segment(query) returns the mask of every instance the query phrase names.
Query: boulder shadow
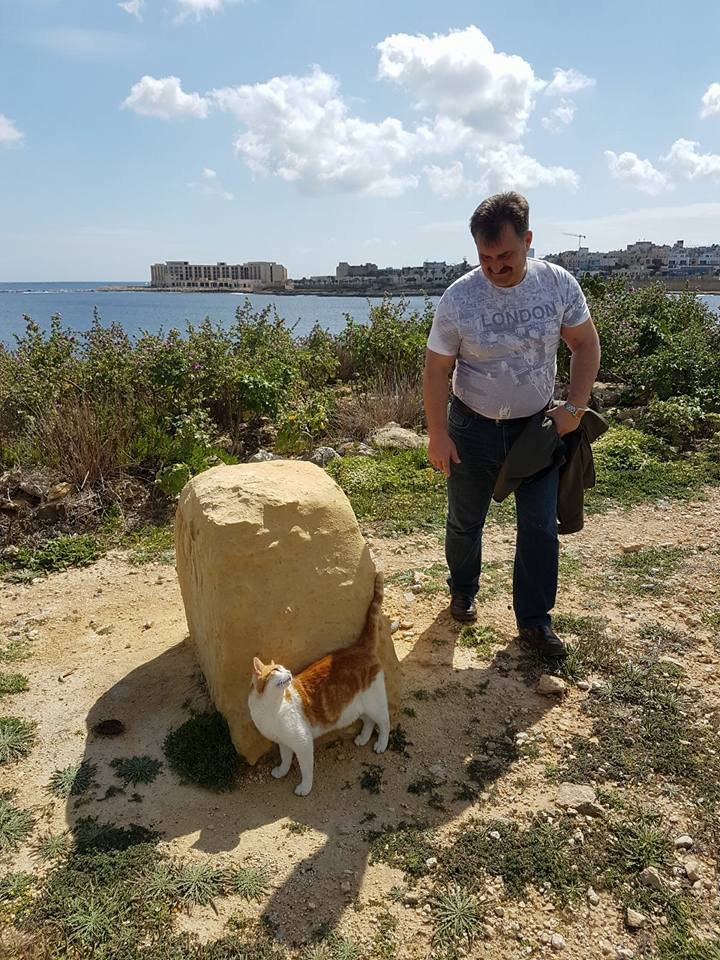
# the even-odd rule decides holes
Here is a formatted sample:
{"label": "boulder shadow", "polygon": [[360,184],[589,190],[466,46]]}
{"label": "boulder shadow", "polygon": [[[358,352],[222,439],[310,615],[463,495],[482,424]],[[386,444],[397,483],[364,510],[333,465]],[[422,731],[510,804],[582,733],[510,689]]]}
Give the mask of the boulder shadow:
{"label": "boulder shadow", "polygon": [[[317,747],[314,792],[307,798],[296,797],[293,790],[300,777],[295,764],[286,778],[276,781],[269,774],[278,754],[275,749],[250,770],[236,789],[219,794],[180,783],[168,768],[161,748],[167,733],[188,719],[192,710],[210,709],[189,640],[173,646],[129,673],[96,701],[88,714],[84,759],[95,765],[97,786],[92,799],[69,798],[66,818],[72,832],[84,816],[123,825],[135,823],[159,832],[165,841],[179,840],[178,854],[189,848],[211,856],[221,865],[253,863],[268,868],[276,883],[263,914],[275,936],[299,944],[336,927],[344,911],[360,892],[370,853],[369,832],[391,830],[404,820],[439,828],[472,809],[482,816],[483,798],[515,763],[513,732],[536,724],[553,704],[530,688],[527,673],[517,668],[520,652],[514,643],[496,651],[490,660],[459,669],[452,666],[457,630],[448,626],[448,613],[442,612],[418,638],[401,663],[404,692],[401,710],[394,723],[401,728],[385,754],[376,755],[369,745],[357,748],[346,733]],[[145,754],[162,759],[166,766],[151,785],[117,791],[120,784],[110,764],[114,758]],[[125,728],[122,736],[107,739],[92,732],[97,723],[110,719],[120,720]],[[431,791],[408,792],[408,787],[429,778],[437,782]],[[476,759],[481,783],[468,778],[468,758]]]}

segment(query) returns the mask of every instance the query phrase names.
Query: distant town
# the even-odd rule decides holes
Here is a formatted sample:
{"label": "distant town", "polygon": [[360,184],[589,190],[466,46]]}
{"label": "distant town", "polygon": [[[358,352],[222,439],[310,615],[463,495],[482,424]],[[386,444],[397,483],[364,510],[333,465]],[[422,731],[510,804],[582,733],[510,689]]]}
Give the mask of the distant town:
{"label": "distant town", "polygon": [[[339,261],[334,274],[289,279],[286,266],[272,261],[255,261],[238,264],[193,264],[187,261],[171,261],[151,265],[151,288],[161,290],[274,292],[288,294],[313,293],[331,295],[381,295],[385,293],[440,293],[450,284],[473,268],[466,259],[459,263],[449,264],[444,261],[425,261],[421,266],[381,267],[374,263],[355,264]],[[720,244],[690,247],[678,239],[672,246],[643,240],[627,245],[624,250],[593,251],[584,246],[548,255],[542,259],[560,265],[574,275],[627,276],[636,283],[662,279],[673,289],[690,280],[700,289],[720,289]]]}

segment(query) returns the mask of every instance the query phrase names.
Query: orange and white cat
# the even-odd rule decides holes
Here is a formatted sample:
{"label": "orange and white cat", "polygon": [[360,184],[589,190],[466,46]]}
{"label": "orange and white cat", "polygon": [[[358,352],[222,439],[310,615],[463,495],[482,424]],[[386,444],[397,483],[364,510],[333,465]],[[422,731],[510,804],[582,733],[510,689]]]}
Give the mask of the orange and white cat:
{"label": "orange and white cat", "polygon": [[384,675],[377,653],[383,591],[383,576],[377,574],[374,596],[369,608],[363,633],[357,642],[350,647],[332,652],[311,664],[295,677],[288,669],[273,662],[266,664],[254,657],[254,672],[248,703],[252,719],[260,733],[279,744],[281,761],[271,772],[276,779],[289,773],[293,755],[297,756],[302,779],[294,792],[300,796],[308,796],[313,786],[314,739],[332,730],[343,728],[362,718],[362,729],[354,741],[359,747],[367,744],[376,726],[379,734],[373,750],[381,754],[388,747],[389,717]]}

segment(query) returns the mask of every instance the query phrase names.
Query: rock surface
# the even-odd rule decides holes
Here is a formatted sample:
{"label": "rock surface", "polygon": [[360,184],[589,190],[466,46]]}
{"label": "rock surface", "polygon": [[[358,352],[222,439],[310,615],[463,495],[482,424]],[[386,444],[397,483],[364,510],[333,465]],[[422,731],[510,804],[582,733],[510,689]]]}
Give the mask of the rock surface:
{"label": "rock surface", "polygon": [[542,695],[551,696],[564,696],[567,691],[567,686],[562,678],[548,674],[543,674],[538,681],[537,692]]}
{"label": "rock surface", "polygon": [[[253,764],[272,746],[253,726],[247,704],[254,655],[280,663],[296,673],[326,653],[352,644],[360,634],[374,590],[375,567],[346,496],[324,470],[308,462],[280,460],[270,462],[216,467],[194,477],[181,492],[176,519],[177,572],[190,633],[215,706],[226,717],[236,749]],[[379,655],[384,667],[391,712],[399,700],[399,666],[391,640],[389,622],[383,618]]]}
{"label": "rock surface", "polygon": [[591,816],[596,816],[602,814],[602,809],[597,801],[595,789],[591,786],[565,782],[560,785],[556,803],[560,807],[566,809],[574,809],[579,813]]}
{"label": "rock surface", "polygon": [[394,422],[389,422],[374,432],[369,439],[371,444],[376,448],[411,449],[417,449],[427,447],[428,443],[427,437],[422,437],[413,431],[403,428]]}

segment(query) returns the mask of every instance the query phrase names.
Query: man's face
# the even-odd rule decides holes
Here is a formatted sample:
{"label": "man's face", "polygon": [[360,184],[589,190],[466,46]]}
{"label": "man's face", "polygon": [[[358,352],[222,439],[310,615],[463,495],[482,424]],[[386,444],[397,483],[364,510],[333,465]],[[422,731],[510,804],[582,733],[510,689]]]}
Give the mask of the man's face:
{"label": "man's face", "polygon": [[505,224],[497,241],[491,244],[479,237],[475,238],[480,264],[485,275],[494,285],[501,287],[510,287],[520,282],[525,276],[527,252],[532,242],[532,232],[528,231],[524,237],[519,237],[510,224]]}

